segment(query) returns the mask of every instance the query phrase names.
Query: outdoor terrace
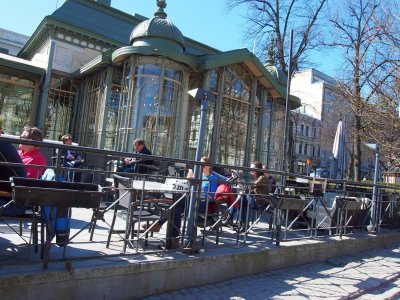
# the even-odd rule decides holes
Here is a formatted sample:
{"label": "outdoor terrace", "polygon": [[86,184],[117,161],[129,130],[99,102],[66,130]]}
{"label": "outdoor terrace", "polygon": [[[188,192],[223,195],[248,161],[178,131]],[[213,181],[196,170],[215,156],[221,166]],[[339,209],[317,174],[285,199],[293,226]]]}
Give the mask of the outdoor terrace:
{"label": "outdoor terrace", "polygon": [[[71,207],[69,241],[65,247],[56,246],[57,237],[51,240],[48,264],[43,261],[41,247],[35,252],[29,223],[22,223],[22,235],[19,234],[20,223],[16,221],[0,220],[0,295],[5,295],[4,299],[27,295],[34,299],[39,293],[35,286],[47,287],[49,298],[60,290],[72,290],[77,299],[90,294],[90,289],[99,289],[105,298],[111,298],[115,287],[122,293],[120,298],[129,298],[129,291],[134,287],[142,291],[134,296],[140,297],[156,293],[273,269],[351,253],[400,241],[398,230],[399,187],[392,185],[381,185],[374,196],[372,184],[345,181],[321,180],[276,172],[269,172],[275,177],[286,176],[286,185],[279,189],[298,197],[278,195],[263,214],[259,211],[249,209],[246,217],[249,223],[244,232],[238,232],[235,227],[214,226],[227,208],[227,204],[220,204],[218,215],[212,214],[212,221],[206,224],[199,222],[190,230],[195,235],[187,236],[189,226],[187,213],[183,215],[180,239],[181,245],[179,249],[169,249],[167,230],[171,230],[171,222],[167,222],[158,233],[148,234],[139,226],[141,218],[147,210],[147,205],[154,206],[152,212],[164,213],[179,198],[190,199],[190,190],[177,191],[165,184],[167,179],[185,180],[187,169],[192,168],[197,162],[172,158],[152,157],[160,163],[151,175],[133,174],[122,174],[130,180],[152,185],[150,191],[136,186],[115,187],[115,164],[124,157],[133,154],[75,146],[86,160],[82,169],[82,182],[98,185],[102,197],[98,207],[93,208]],[[115,224],[107,246],[115,205],[119,204],[116,190],[121,195],[119,201],[137,201],[138,213],[130,233],[126,234],[129,218],[121,205],[116,213]],[[245,190],[249,183],[247,174],[250,169],[238,166],[215,165],[230,175],[234,169],[240,177],[231,183],[236,196]],[[55,148],[64,149],[65,145],[45,142],[40,144],[41,149],[51,157]],[[68,170],[60,167],[59,156],[49,160],[48,168],[54,169],[56,176]],[[89,233],[93,221],[93,212],[97,212],[97,223]],[[15,144],[19,143],[19,139],[0,137]],[[195,179],[190,181],[192,186],[201,181]],[[347,202],[361,204],[346,207]]]}

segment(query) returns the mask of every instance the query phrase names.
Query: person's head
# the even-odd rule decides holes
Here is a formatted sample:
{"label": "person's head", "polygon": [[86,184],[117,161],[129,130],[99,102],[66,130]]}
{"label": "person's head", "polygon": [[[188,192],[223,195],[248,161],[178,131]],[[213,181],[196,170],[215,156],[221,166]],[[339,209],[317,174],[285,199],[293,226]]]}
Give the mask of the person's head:
{"label": "person's head", "polygon": [[258,178],[260,176],[264,175],[264,171],[265,172],[262,167],[263,167],[262,163],[259,161],[253,161],[253,162],[250,167],[254,169],[260,169],[258,170],[251,171],[251,174],[253,178]]}
{"label": "person's head", "polygon": [[[43,141],[43,134],[39,128],[35,127],[31,127],[27,126],[26,128],[25,126],[20,136],[20,139],[25,140]],[[27,153],[37,148],[36,146],[32,145],[19,144],[19,149],[24,152]]]}
{"label": "person's head", "polygon": [[136,152],[140,152],[145,146],[145,144],[144,140],[140,139],[135,139],[133,143],[133,147]]}
{"label": "person's head", "polygon": [[[204,165],[202,169],[202,173],[207,176],[207,175],[211,174],[212,170],[212,167],[209,165]],[[211,163],[211,161],[209,157],[208,156],[204,156],[201,158],[201,162],[207,163]]]}
{"label": "person's head", "polygon": [[61,137],[61,142],[62,140],[63,144],[71,145],[72,143],[72,136],[70,134],[66,134]]}
{"label": "person's head", "polygon": [[264,171],[264,176],[268,177],[269,173],[268,175],[268,167],[265,163],[263,166],[262,164],[262,169],[266,171]]}

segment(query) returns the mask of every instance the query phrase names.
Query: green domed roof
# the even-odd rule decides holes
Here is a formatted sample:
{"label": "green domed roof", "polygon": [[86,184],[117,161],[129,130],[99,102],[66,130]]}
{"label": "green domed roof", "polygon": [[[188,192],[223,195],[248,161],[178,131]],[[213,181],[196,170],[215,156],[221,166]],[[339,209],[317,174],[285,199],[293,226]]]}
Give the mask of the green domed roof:
{"label": "green domed roof", "polygon": [[271,60],[268,60],[265,64],[264,66],[267,71],[271,76],[275,78],[277,82],[281,85],[286,86],[287,82],[287,76],[283,70],[279,68],[276,67]]}
{"label": "green domed roof", "polygon": [[185,49],[185,43],[184,38],[181,32],[170,20],[166,18],[167,14],[163,10],[166,6],[165,1],[156,1],[159,8],[152,19],[146,20],[138,24],[133,30],[130,36],[130,42],[131,46],[143,46],[173,50],[182,53]]}

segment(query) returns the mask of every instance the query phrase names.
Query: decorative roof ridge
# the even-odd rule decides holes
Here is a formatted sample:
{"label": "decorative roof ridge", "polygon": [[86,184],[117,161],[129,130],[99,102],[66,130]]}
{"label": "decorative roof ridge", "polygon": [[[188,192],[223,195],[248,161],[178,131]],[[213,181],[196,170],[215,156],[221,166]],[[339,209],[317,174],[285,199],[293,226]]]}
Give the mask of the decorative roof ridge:
{"label": "decorative roof ridge", "polygon": [[37,41],[43,38],[43,36],[50,35],[51,30],[50,29],[55,27],[64,29],[65,30],[73,31],[80,34],[80,35],[85,36],[90,39],[96,39],[106,44],[112,44],[117,47],[122,46],[119,42],[115,40],[107,39],[105,37],[93,32],[86,30],[83,28],[75,26],[71,24],[66,23],[58,19],[51,16],[46,16],[29,39],[24,46],[20,51],[17,56],[23,58],[28,56]]}
{"label": "decorative roof ridge", "polygon": [[[143,21],[143,18],[147,19],[149,19],[145,17],[139,14],[139,15],[127,13],[111,6],[105,6],[92,0],[69,0],[67,1],[72,1],[80,3],[89,7],[93,7],[99,10],[105,11],[111,13],[112,15],[121,17],[122,16],[127,19],[130,19],[135,18],[139,22]],[[52,14],[62,7],[61,5],[60,7],[55,10]],[[65,1],[63,5],[66,3]]]}

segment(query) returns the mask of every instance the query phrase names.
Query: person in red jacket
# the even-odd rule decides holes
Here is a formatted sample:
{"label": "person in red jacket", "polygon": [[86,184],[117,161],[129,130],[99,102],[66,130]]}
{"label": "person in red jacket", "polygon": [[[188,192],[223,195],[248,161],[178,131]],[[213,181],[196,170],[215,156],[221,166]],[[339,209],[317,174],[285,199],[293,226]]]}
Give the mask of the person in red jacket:
{"label": "person in red jacket", "polygon": [[[26,165],[26,173],[28,178],[38,179],[44,173],[44,168],[38,167],[36,166],[46,166],[46,160],[42,153],[40,152],[39,147],[33,145],[29,145],[21,143],[19,146],[19,150],[18,153],[24,165]],[[20,136],[21,140],[26,140],[43,141],[43,133],[36,127],[28,127],[30,126],[24,128]],[[33,164],[35,166],[29,166]]]}

